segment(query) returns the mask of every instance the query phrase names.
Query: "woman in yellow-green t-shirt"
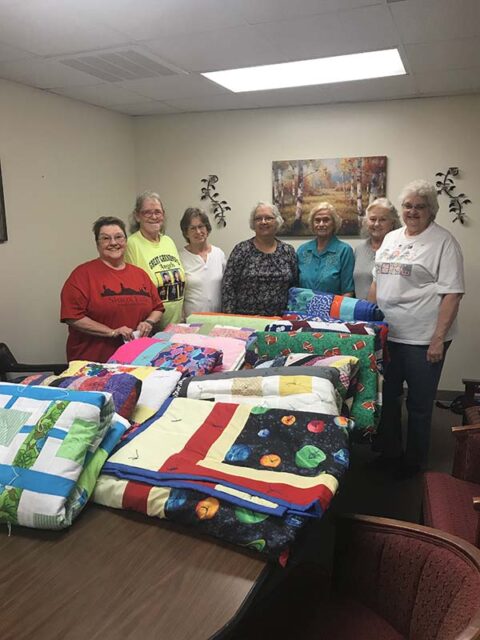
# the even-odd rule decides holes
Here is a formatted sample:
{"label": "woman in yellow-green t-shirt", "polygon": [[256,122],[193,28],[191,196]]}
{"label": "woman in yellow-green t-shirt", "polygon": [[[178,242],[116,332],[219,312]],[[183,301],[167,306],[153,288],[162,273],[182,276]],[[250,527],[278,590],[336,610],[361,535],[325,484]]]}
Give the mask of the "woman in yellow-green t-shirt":
{"label": "woman in yellow-green t-shirt", "polygon": [[163,328],[170,323],[181,322],[185,283],[185,275],[176,246],[170,237],[162,233],[166,214],[158,193],[147,191],[137,196],[131,228],[132,235],[128,238],[125,261],[143,269],[149,276],[157,288],[160,297],[165,307],[165,311],[159,326]]}

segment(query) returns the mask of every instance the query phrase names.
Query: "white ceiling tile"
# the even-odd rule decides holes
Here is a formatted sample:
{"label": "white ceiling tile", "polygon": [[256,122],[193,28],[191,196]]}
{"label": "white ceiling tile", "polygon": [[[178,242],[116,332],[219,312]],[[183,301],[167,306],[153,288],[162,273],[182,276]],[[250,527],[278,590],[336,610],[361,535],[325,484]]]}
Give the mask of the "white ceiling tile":
{"label": "white ceiling tile", "polygon": [[378,78],[356,82],[332,85],[331,90],[331,102],[359,101],[360,102],[402,98],[419,96],[414,76],[409,75],[392,77]]}
{"label": "white ceiling tile", "polygon": [[[123,33],[136,40],[140,41],[181,34],[245,25],[246,22],[239,12],[239,0],[140,0],[102,0],[81,0],[82,11],[94,16],[104,24]],[[67,0],[71,5],[79,0]]]}
{"label": "white ceiling tile", "polygon": [[[43,89],[133,115],[190,111],[214,110],[336,102],[393,99],[400,97],[479,92],[480,56],[480,0],[315,0],[139,0],[0,0],[0,77]],[[201,77],[199,72],[375,50],[398,46],[410,75],[396,78],[236,95]],[[143,50],[177,75],[117,82],[106,76],[100,79],[59,62],[74,55],[96,56],[118,50],[143,48],[139,43],[148,44]],[[191,72],[182,75],[172,64]]]}
{"label": "white ceiling tile", "polygon": [[188,71],[212,71],[230,68],[234,68],[273,63],[287,61],[286,57],[264,38],[259,38],[255,28],[248,26],[226,29],[218,29],[212,32],[204,32],[177,36],[144,42],[143,45],[162,57],[167,58],[176,65]]}
{"label": "white ceiling tile", "polygon": [[304,19],[286,22],[269,23],[254,26],[260,36],[265,37],[288,56],[294,59],[307,59],[365,51],[369,51],[395,47],[399,42],[391,16],[385,4],[346,11],[331,13]]}
{"label": "white ceiling tile", "polygon": [[44,60],[34,59],[0,63],[0,77],[38,88],[46,89],[54,87],[69,87],[96,84],[91,75],[67,67],[53,60]]}
{"label": "white ceiling tile", "polygon": [[329,103],[336,102],[356,101],[360,102],[383,99],[390,99],[417,95],[414,80],[409,76],[399,76],[390,78],[381,78],[354,82],[325,85],[310,87],[284,89],[273,91],[247,93],[263,107],[285,106]]}
{"label": "white ceiling tile", "polygon": [[110,106],[124,104],[131,104],[136,102],[140,104],[146,102],[145,97],[111,83],[103,83],[92,86],[84,86],[64,88],[52,88],[51,91],[55,93],[101,106]]}
{"label": "white ceiling tile", "polygon": [[476,36],[480,34],[480,2],[476,0],[406,0],[402,2],[394,3],[389,5],[396,24],[403,41],[406,44],[426,42]]}
{"label": "white ceiling tile", "polygon": [[303,17],[331,11],[338,11],[376,4],[384,4],[384,0],[275,0],[242,0],[240,4],[240,12],[250,24],[266,22],[272,22],[290,19],[297,19]]}
{"label": "white ceiling tile", "polygon": [[468,38],[438,42],[406,45],[405,49],[410,69],[414,72],[423,72],[431,70],[446,70],[468,68],[476,64],[480,64],[480,37]]}
{"label": "white ceiling tile", "polygon": [[480,66],[469,69],[461,69],[445,71],[430,71],[427,73],[416,74],[415,76],[420,95],[447,95],[450,93],[468,93],[480,91]]}
{"label": "white ceiling tile", "polygon": [[201,111],[224,110],[258,108],[260,105],[256,100],[254,95],[248,96],[241,94],[229,94],[225,94],[173,100],[167,100],[168,104],[173,106],[183,111]]}
{"label": "white ceiling tile", "polygon": [[321,104],[330,101],[329,95],[325,87],[308,87],[280,89],[273,91],[263,91],[248,93],[243,95],[250,95],[257,103],[261,107],[282,107],[313,104]]}
{"label": "white ceiling tile", "polygon": [[179,75],[159,78],[135,80],[128,80],[116,84],[146,97],[162,101],[225,93],[228,91],[222,88],[218,85],[198,75]]}
{"label": "white ceiling tile", "polygon": [[81,2],[74,2],[63,0],[24,0],[20,2],[8,3],[0,6],[0,41],[16,46],[38,55],[51,56],[101,47],[108,47],[120,45],[128,41],[127,37],[92,20],[88,21],[80,16]]}

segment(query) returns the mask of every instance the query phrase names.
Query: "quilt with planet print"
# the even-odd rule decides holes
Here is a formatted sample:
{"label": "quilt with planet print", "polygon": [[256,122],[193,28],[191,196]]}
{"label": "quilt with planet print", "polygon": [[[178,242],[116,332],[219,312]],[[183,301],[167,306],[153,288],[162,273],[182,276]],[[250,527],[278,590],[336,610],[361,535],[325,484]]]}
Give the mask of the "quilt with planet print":
{"label": "quilt with planet print", "polygon": [[310,412],[266,408],[242,404],[203,401],[186,398],[174,398],[158,419],[148,422],[123,442],[104,467],[103,473],[127,480],[158,486],[185,487],[206,492],[244,507],[258,509],[279,515],[289,512],[321,515],[337,490],[339,481],[348,467],[348,419],[340,416]]}

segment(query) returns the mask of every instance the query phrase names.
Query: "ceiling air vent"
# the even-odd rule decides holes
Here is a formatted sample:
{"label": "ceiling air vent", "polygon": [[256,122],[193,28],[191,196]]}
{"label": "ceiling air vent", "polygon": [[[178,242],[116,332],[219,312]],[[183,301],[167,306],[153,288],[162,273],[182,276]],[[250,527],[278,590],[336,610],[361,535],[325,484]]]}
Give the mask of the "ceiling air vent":
{"label": "ceiling air vent", "polygon": [[182,74],[187,72],[164,61],[147,51],[140,51],[134,48],[96,51],[67,58],[59,58],[58,62],[65,65],[83,72],[103,81],[112,82],[126,80],[141,79]]}

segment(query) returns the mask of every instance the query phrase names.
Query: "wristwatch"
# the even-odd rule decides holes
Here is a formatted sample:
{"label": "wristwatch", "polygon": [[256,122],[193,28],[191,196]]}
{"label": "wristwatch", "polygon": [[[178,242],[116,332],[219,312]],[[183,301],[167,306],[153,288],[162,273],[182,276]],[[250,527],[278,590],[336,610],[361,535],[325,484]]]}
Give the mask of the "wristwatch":
{"label": "wristwatch", "polygon": [[156,323],[154,321],[147,319],[143,321],[147,323],[152,327],[154,327]]}

